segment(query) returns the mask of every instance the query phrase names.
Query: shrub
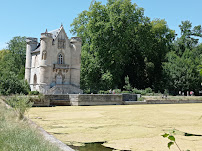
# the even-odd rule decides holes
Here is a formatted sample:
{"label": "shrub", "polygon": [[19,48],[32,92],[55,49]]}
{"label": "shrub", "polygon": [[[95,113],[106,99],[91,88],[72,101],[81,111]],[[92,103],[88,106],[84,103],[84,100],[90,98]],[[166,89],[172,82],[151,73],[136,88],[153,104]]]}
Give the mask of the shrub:
{"label": "shrub", "polygon": [[128,91],[131,91],[132,90],[132,86],[130,85],[129,78],[127,75],[125,78],[125,86],[123,88]]}
{"label": "shrub", "polygon": [[144,90],[138,90],[137,88],[133,88],[135,89],[132,89],[132,92],[136,94],[138,94],[145,95],[146,93],[146,91]]}
{"label": "shrub", "polygon": [[150,88],[146,88],[145,91],[147,93],[152,93],[153,92],[151,88],[149,87]]}
{"label": "shrub", "polygon": [[143,97],[139,97],[137,101],[144,101],[144,98]]}
{"label": "shrub", "polygon": [[121,89],[114,89],[114,91],[116,94],[120,94],[121,93]]}
{"label": "shrub", "polygon": [[108,89],[107,91],[101,90],[97,93],[100,94],[109,94],[109,93]]}
{"label": "shrub", "polygon": [[122,93],[127,94],[132,93],[129,91],[122,91]]}
{"label": "shrub", "polygon": [[30,101],[30,98],[24,95],[16,95],[14,96],[13,96],[6,100],[6,101],[10,106],[14,108],[14,109],[17,113],[19,115],[19,119],[23,119],[24,115],[24,113],[28,111],[28,109],[32,107],[33,103],[33,102]]}
{"label": "shrub", "polygon": [[39,91],[31,91],[30,90],[29,95],[39,95]]}
{"label": "shrub", "polygon": [[5,95],[14,94],[18,94],[22,93],[24,94],[28,94],[30,90],[29,83],[28,85],[27,81],[21,80],[19,80],[17,75],[15,73],[11,72],[8,73],[0,77],[0,94]]}

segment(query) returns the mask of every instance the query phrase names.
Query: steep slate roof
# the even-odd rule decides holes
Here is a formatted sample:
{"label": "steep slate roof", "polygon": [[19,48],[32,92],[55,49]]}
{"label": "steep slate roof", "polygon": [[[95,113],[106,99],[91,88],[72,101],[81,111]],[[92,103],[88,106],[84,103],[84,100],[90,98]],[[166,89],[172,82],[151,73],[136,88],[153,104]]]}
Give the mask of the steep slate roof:
{"label": "steep slate roof", "polygon": [[[56,39],[60,32],[63,26],[61,25],[62,26],[58,29],[53,30],[47,33],[51,33],[52,35],[53,41]],[[35,50],[33,51],[32,52],[32,53],[39,52],[40,52],[40,42],[39,44]]]}
{"label": "steep slate roof", "polygon": [[36,49],[31,52],[32,53],[40,52],[40,43],[39,43]]}
{"label": "steep slate roof", "polygon": [[53,34],[52,35],[52,39],[53,37],[54,41],[60,32],[61,28],[57,29],[56,29],[52,31],[48,32],[49,33]]}

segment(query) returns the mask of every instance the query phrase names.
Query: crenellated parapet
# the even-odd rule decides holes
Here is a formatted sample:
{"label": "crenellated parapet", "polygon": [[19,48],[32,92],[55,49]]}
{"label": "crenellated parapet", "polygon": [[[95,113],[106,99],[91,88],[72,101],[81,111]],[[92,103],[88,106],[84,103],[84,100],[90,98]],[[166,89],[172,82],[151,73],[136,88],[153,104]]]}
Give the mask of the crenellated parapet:
{"label": "crenellated parapet", "polygon": [[26,39],[26,43],[29,44],[33,44],[38,43],[38,42],[37,38],[29,37],[27,38]]}
{"label": "crenellated parapet", "polygon": [[52,34],[50,33],[44,32],[46,33],[41,33],[41,39],[48,38],[52,38]]}

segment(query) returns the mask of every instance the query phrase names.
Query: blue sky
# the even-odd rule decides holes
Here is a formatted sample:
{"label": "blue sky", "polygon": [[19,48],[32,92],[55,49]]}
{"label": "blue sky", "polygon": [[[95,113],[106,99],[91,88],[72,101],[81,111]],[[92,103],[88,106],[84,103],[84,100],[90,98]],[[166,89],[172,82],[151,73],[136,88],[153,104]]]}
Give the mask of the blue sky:
{"label": "blue sky", "polygon": [[[44,32],[47,27],[48,31],[53,30],[59,28],[62,22],[68,36],[68,37],[72,37],[69,31],[70,29],[70,25],[75,17],[84,10],[88,10],[91,0],[0,0],[0,21],[1,19],[0,28],[0,49],[6,48],[6,43],[15,36],[23,36],[40,38],[40,33]],[[176,31],[177,34],[181,34],[178,26],[182,21],[189,20],[193,23],[193,26],[198,25],[202,25],[202,0],[164,0],[132,0],[132,2],[145,9],[145,15],[153,19],[158,18],[167,20],[168,27]],[[104,4],[108,1],[106,0],[99,0]]]}

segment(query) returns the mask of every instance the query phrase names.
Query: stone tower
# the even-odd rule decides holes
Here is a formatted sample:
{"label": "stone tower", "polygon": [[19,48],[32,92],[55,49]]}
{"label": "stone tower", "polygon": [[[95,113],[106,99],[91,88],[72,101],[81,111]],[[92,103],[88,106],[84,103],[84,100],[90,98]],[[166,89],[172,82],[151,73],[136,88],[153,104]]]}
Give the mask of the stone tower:
{"label": "stone tower", "polygon": [[26,79],[28,83],[30,83],[31,69],[31,63],[32,59],[31,56],[31,52],[36,49],[38,42],[37,43],[37,38],[32,38],[30,37],[26,39],[27,46],[26,49],[26,57],[25,72],[25,79]]}
{"label": "stone tower", "polygon": [[32,91],[36,90],[42,93],[47,94],[53,94],[82,93],[82,90],[80,88],[80,80],[81,48],[82,40],[78,37],[74,37],[69,40],[62,25],[60,28],[49,32],[46,30],[43,34],[42,32],[39,45],[36,38],[27,38],[26,62],[25,78],[29,83]]}

